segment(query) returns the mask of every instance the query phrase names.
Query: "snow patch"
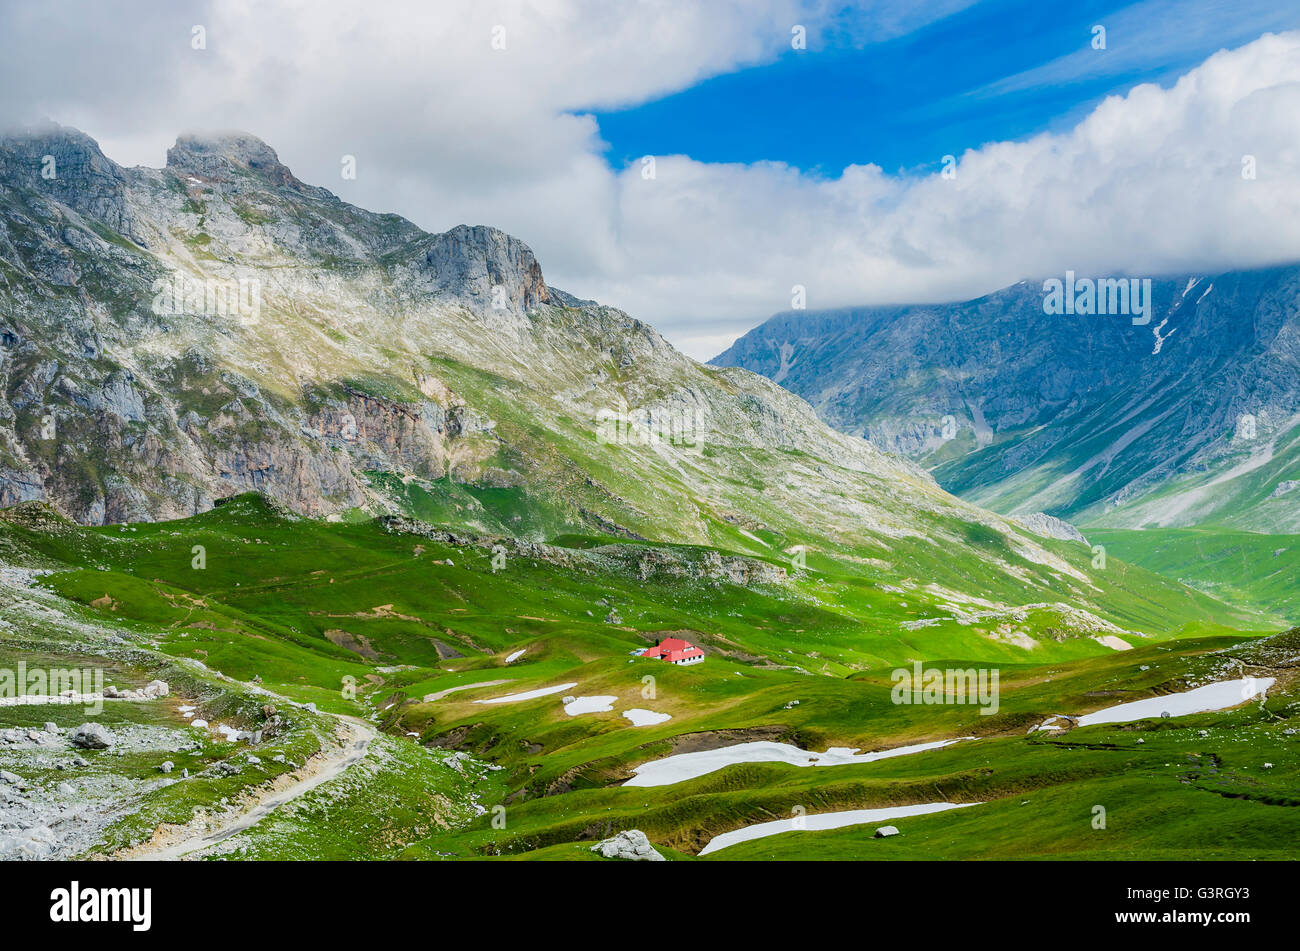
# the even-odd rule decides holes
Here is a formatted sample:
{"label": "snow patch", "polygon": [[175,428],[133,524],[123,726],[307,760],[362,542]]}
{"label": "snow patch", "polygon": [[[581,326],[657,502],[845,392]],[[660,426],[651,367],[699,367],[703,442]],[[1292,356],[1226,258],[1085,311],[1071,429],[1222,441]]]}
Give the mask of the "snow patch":
{"label": "snow patch", "polygon": [[845,811],[802,816],[797,818],[776,820],[752,825],[716,836],[699,852],[701,856],[724,849],[739,843],[792,831],[819,831],[934,813],[977,805],[982,803],[959,803],[940,802],[907,806]]}
{"label": "snow patch", "polygon": [[557,693],[578,686],[575,681],[554,686],[541,688],[530,691],[493,698],[472,701],[475,703],[484,704],[505,703],[522,701]]}
{"label": "snow patch", "polygon": [[636,727],[656,725],[667,721],[673,718],[668,714],[637,708],[623,711],[622,716],[630,721]]}
{"label": "snow patch", "polygon": [[613,709],[613,703],[617,700],[617,696],[600,695],[588,697],[579,697],[564,705],[565,712],[570,716],[574,716],[586,713],[601,712],[607,712]]}
{"label": "snow patch", "polygon": [[668,785],[699,777],[737,763],[777,762],[795,766],[834,766],[863,763],[936,749],[953,744],[959,740],[942,740],[868,753],[859,753],[853,748],[831,748],[823,753],[807,751],[789,744],[761,741],[746,742],[718,749],[673,755],[635,767],[635,776],[622,785],[627,786],[646,787]]}
{"label": "snow patch", "polygon": [[1244,678],[1204,686],[1180,693],[1130,702],[1085,715],[1078,720],[1078,726],[1127,722],[1150,718],[1160,718],[1166,712],[1172,717],[1223,710],[1237,706],[1265,693],[1275,682],[1274,678]]}

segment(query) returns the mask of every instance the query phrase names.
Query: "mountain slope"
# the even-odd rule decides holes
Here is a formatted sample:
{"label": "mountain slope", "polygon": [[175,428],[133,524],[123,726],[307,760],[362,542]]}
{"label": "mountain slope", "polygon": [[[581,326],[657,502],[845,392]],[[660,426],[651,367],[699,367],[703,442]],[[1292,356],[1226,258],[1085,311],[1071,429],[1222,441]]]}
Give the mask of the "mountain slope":
{"label": "mountain slope", "polygon": [[[0,147],[0,383],[0,504],[43,499],[85,524],[175,517],[206,510],[219,498],[254,489],[305,515],[432,508],[474,528],[506,527],[537,538],[563,530],[718,545],[788,559],[791,545],[811,541],[831,550],[917,537],[970,550],[962,525],[983,524],[1006,540],[1008,553],[1059,572],[1064,565],[1031,534],[949,497],[919,468],[822,425],[804,401],[743,370],[707,368],[679,354],[650,327],[618,311],[549,288],[529,248],[495,229],[461,227],[433,236],[396,216],[369,213],[297,180],[264,143],[245,135],[180,138],[163,169],[119,169],[82,133],[55,127],[5,139]],[[46,155],[55,157],[56,179],[40,176]]]}
{"label": "mountain slope", "polygon": [[1300,268],[1290,267],[1212,275],[1187,275],[1152,282],[1151,322],[1137,326],[1125,315],[1046,315],[1041,283],[1022,283],[979,299],[950,305],[866,308],[773,317],[712,362],[760,372],[808,399],[830,424],[921,462],[952,492],[1006,514],[1045,511],[1086,524],[1134,527],[1226,522],[1242,528],[1296,532],[1300,522],[1300,436]]}

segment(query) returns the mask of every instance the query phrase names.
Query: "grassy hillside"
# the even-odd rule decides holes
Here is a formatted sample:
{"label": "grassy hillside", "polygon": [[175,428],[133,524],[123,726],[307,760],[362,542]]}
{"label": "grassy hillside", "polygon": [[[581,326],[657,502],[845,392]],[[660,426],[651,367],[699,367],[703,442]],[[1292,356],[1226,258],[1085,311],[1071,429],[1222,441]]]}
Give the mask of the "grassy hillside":
{"label": "grassy hillside", "polygon": [[1218,526],[1188,529],[1155,529],[1141,530],[1089,529],[1089,539],[1105,546],[1119,558],[1161,574],[1227,602],[1252,606],[1284,625],[1300,623],[1300,536],[1242,531]]}
{"label": "grassy hillside", "polygon": [[[1040,596],[1050,582],[1041,566],[1025,563],[1019,592],[979,559],[941,566],[947,579],[966,579],[962,592],[929,583],[944,555],[922,541],[894,545],[888,562],[869,553],[809,553],[807,567],[782,578],[727,550],[569,534],[542,545],[469,534],[395,518],[329,523],[290,516],[256,496],[242,496],[206,514],[174,522],[82,529],[31,505],[9,510],[0,521],[0,555],[49,571],[37,583],[76,612],[130,639],[159,664],[201,663],[227,677],[328,712],[366,719],[385,730],[359,767],[225,841],[208,854],[254,857],[589,858],[581,843],[622,828],[638,827],[673,858],[690,858],[718,833],[783,816],[941,800],[988,803],[968,810],[907,820],[903,839],[877,845],[863,828],[775,836],[712,853],[707,860],[747,857],[977,857],[966,829],[988,836],[990,856],[1269,855],[1300,814],[1289,808],[1299,765],[1281,739],[1295,703],[1289,667],[1248,652],[1267,622],[1111,556],[1096,570],[1087,546],[1052,542],[1051,550],[1086,579],[1100,614],[1085,615]],[[819,752],[833,746],[869,750],[976,736],[941,750],[872,763],[807,768],[771,763],[737,765],[668,787],[622,787],[637,765],[673,753],[765,739]],[[1053,714],[1074,714],[1230,677],[1245,671],[1280,679],[1266,706],[1137,725],[1080,728],[1058,735],[1025,732]],[[986,715],[970,704],[904,705],[893,702],[891,671],[917,660],[936,667],[994,668],[1001,678],[997,713]],[[206,793],[192,786],[111,829],[114,844],[134,842],[160,819],[178,822]],[[706,662],[683,669],[632,654],[670,631],[704,646]],[[569,715],[564,696],[609,696],[609,711]],[[970,543],[1008,560],[1000,535],[968,529]],[[1088,833],[1093,804],[1115,811],[1105,837]],[[631,708],[671,715],[665,723],[637,727],[621,714]],[[565,684],[559,692],[511,703],[474,702]],[[1226,824],[1234,833],[1211,843],[1211,832]],[[465,763],[446,759],[451,749],[472,755]]]}

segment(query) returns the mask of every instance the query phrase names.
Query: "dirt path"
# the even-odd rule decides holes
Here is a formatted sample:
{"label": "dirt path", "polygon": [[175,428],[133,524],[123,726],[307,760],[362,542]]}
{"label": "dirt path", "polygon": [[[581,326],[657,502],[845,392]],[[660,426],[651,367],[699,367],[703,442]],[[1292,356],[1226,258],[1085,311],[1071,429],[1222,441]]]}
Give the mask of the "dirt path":
{"label": "dirt path", "polygon": [[359,719],[339,716],[340,723],[348,734],[341,746],[324,757],[310,761],[304,768],[305,775],[289,786],[269,791],[244,812],[228,817],[219,828],[194,833],[182,832],[182,838],[159,837],[121,856],[132,860],[168,861],[178,860],[219,843],[250,828],[277,808],[303,796],[319,786],[337,777],[364,758],[371,742],[377,734],[373,727]]}

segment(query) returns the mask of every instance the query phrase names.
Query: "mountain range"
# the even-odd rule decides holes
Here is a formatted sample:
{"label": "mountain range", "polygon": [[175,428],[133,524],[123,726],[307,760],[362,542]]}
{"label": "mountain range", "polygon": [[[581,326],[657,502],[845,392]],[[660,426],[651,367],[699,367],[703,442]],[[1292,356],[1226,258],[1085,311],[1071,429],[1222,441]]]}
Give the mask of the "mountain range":
{"label": "mountain range", "polygon": [[1147,314],[1054,312],[1049,281],[1026,281],[977,299],[951,304],[867,307],[777,314],[711,361],[714,365],[746,367],[805,397],[832,426],[924,465],[945,488],[971,501],[1011,516],[1042,511],[1084,525],[1114,528],[1164,528],[1211,525],[1284,533],[1300,529],[1300,266],[1288,265],[1259,270],[1188,274],[1150,280]]}

